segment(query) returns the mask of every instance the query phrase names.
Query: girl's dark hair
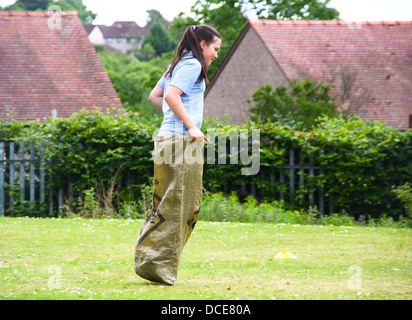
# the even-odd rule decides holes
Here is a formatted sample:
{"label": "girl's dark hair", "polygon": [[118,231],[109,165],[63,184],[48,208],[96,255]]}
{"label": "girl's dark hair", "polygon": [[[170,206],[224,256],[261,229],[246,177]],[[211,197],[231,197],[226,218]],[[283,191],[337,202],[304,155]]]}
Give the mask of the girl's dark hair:
{"label": "girl's dark hair", "polygon": [[174,69],[178,63],[184,58],[188,51],[192,51],[195,58],[200,62],[202,66],[202,70],[199,77],[197,81],[199,82],[204,79],[208,83],[207,70],[207,66],[203,56],[202,50],[200,45],[201,41],[205,40],[207,44],[212,43],[216,37],[220,39],[220,35],[213,27],[206,25],[201,25],[199,26],[192,26],[188,27],[184,33],[182,38],[177,49],[176,55],[171,64],[168,70],[165,75],[167,78],[171,78]]}

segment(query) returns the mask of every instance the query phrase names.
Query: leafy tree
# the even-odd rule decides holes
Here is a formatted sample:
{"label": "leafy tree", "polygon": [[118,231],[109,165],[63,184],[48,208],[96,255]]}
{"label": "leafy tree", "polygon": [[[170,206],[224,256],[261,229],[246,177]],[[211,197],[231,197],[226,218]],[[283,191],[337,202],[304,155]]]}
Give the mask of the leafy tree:
{"label": "leafy tree", "polygon": [[273,92],[271,84],[264,85],[252,95],[255,105],[249,109],[252,120],[259,123],[272,122],[278,122],[293,126],[299,129],[310,129],[316,125],[316,119],[322,116],[336,117],[338,114],[337,110],[329,93],[330,87],[322,83],[315,84],[312,80],[306,79],[303,81],[290,81],[290,92],[283,86],[277,86]]}
{"label": "leafy tree", "polygon": [[11,5],[5,8],[5,10],[22,11],[35,11],[40,9],[41,10],[47,10],[48,4],[51,0],[18,0],[18,1]]}
{"label": "leafy tree", "polygon": [[252,6],[253,10],[259,19],[286,20],[293,20],[297,19],[308,20],[329,20],[338,19],[339,13],[336,9],[327,7],[331,0],[278,0],[274,1],[270,0],[249,0],[245,2]]}
{"label": "leafy tree", "polygon": [[[26,1],[20,0],[19,0],[15,2],[16,3],[10,5],[3,8],[4,11],[27,11],[29,10],[28,7],[26,7]],[[37,4],[37,2],[38,1],[30,1],[33,2],[28,5],[30,6],[33,3],[38,5],[38,6],[31,9],[30,10],[33,11],[41,11],[46,10],[45,7],[42,10],[43,5],[41,4]]]}
{"label": "leafy tree", "polygon": [[102,50],[98,54],[101,61],[124,107],[131,112],[141,112],[152,116],[160,113],[160,111],[152,105],[147,99],[151,91],[165,71],[172,58],[173,52],[164,54],[160,57],[147,61],[139,61],[128,55],[119,55]]}
{"label": "leafy tree", "polygon": [[151,45],[155,51],[158,57],[164,53],[174,50],[176,48],[177,44],[176,40],[171,37],[162,24],[157,22],[153,24],[148,33],[145,37],[143,42],[143,46],[147,44]]}
{"label": "leafy tree", "polygon": [[218,59],[215,60],[208,69],[209,77],[212,76],[226,55],[247,21],[247,18],[244,10],[242,6],[242,1],[228,0],[197,0],[195,4],[192,8],[192,13],[194,13],[196,18],[197,24],[206,24],[213,25],[219,32],[222,38],[222,44],[219,52]]}
{"label": "leafy tree", "polygon": [[52,5],[56,5],[60,7],[62,11],[69,11],[73,10],[78,12],[80,18],[83,24],[91,24],[94,20],[96,18],[97,14],[95,14],[91,11],[87,9],[82,0],[61,0],[57,1],[50,1],[48,6]]}
{"label": "leafy tree", "polygon": [[182,12],[178,14],[178,15],[173,21],[169,28],[169,33],[175,40],[180,41],[181,38],[188,26],[195,25],[199,22],[190,17],[186,14]]}
{"label": "leafy tree", "polygon": [[151,27],[154,23],[163,21],[167,21],[166,20],[158,10],[147,10],[146,12],[148,13],[148,17],[146,25],[146,27]]}
{"label": "leafy tree", "polygon": [[141,61],[149,61],[153,59],[155,57],[156,53],[155,49],[153,47],[150,43],[146,43],[140,50],[136,50],[134,54],[138,60],[139,59]]}
{"label": "leafy tree", "polygon": [[83,24],[91,24],[97,15],[87,9],[82,0],[61,0],[57,1],[45,0],[18,0],[17,2],[9,6],[4,8],[4,10],[17,11],[47,11],[51,5],[56,5],[60,7],[62,11],[77,11],[81,20]]}

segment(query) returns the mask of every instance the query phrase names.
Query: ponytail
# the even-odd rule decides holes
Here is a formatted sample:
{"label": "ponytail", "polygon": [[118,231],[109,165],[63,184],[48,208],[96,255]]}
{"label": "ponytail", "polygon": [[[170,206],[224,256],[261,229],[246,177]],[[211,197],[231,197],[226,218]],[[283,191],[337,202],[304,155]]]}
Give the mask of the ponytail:
{"label": "ponytail", "polygon": [[202,67],[202,70],[197,81],[200,82],[204,80],[208,83],[207,70],[207,66],[203,56],[203,53],[200,45],[201,41],[205,40],[207,44],[211,43],[217,38],[221,38],[218,32],[213,28],[207,25],[202,25],[198,26],[189,26],[184,33],[182,38],[177,49],[176,55],[171,64],[168,70],[165,75],[167,78],[171,78],[174,69],[179,62],[184,59],[188,52],[192,51],[194,56],[200,63]]}

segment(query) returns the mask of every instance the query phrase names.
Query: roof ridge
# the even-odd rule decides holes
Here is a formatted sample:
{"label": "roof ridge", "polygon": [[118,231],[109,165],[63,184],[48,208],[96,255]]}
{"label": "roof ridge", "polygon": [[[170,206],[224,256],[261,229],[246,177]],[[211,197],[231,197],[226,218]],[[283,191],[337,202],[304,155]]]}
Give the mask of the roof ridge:
{"label": "roof ridge", "polygon": [[[0,16],[8,16],[29,17],[49,17],[55,14],[56,14],[56,12],[38,11],[0,11]],[[76,11],[62,11],[58,13],[61,16],[78,16],[78,12]]]}
{"label": "roof ridge", "polygon": [[118,20],[112,23],[114,24],[111,25],[118,23],[133,23],[138,25],[136,21],[132,20]]}
{"label": "roof ridge", "polygon": [[401,25],[412,25],[412,20],[398,21],[355,21],[333,20],[273,20],[261,19],[255,20],[249,19],[249,23],[253,25],[345,25],[356,22],[365,25],[392,25],[396,24]]}

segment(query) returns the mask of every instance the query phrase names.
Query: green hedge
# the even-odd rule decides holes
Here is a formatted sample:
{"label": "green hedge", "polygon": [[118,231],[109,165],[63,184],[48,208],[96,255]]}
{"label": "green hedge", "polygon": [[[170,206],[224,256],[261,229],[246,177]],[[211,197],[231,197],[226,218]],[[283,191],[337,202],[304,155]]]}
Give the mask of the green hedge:
{"label": "green hedge", "polygon": [[[261,167],[258,175],[250,177],[241,175],[239,169],[232,165],[207,166],[206,176],[210,180],[203,182],[215,192],[224,189],[229,192],[239,190],[242,185],[255,185],[264,190],[261,200],[271,201],[279,199],[279,189],[283,189],[279,183],[274,187],[269,178],[274,166],[286,164],[289,148],[300,150],[307,161],[311,160],[322,168],[323,173],[314,178],[312,187],[297,191],[297,199],[307,197],[309,193],[322,184],[325,189],[325,196],[330,198],[333,194],[333,208],[335,212],[345,212],[357,218],[364,216],[376,217],[386,214],[390,216],[397,216],[405,212],[404,207],[393,191],[395,186],[401,185],[412,180],[412,130],[400,131],[382,124],[370,122],[366,123],[359,118],[353,118],[349,120],[324,118],[320,120],[317,128],[311,132],[296,131],[286,126],[282,126],[276,123],[261,125],[248,124],[241,127],[250,129],[258,127],[261,129],[260,143],[261,147],[260,159]],[[308,207],[307,201],[301,201],[303,206]],[[223,126],[227,131],[232,127]],[[305,175],[306,182],[309,177]],[[249,196],[250,191],[244,195]],[[286,184],[282,187],[286,190]],[[278,192],[273,191],[278,188]]]}
{"label": "green hedge", "polygon": [[[247,176],[241,174],[241,167],[246,165],[221,164],[205,164],[204,183],[205,189],[213,193],[225,191],[229,194],[235,192],[242,198],[246,198],[251,192],[250,186],[255,185],[259,191],[257,197],[259,201],[271,202],[279,199],[279,192],[287,188],[278,183],[274,187],[270,180],[270,173],[273,168],[284,163],[287,155],[291,147],[301,151],[307,159],[322,167],[323,173],[314,179],[314,187],[299,190],[298,196],[304,197],[320,185],[325,186],[325,196],[333,196],[334,212],[344,212],[357,218],[361,215],[376,217],[383,215],[394,217],[405,212],[403,204],[393,191],[395,187],[412,181],[412,130],[401,131],[376,123],[366,123],[357,117],[349,120],[323,118],[316,130],[303,132],[275,123],[262,125],[250,124],[235,126],[219,123],[213,120],[205,121],[203,129],[205,133],[208,128],[234,130],[260,128],[260,171],[257,175]],[[159,125],[159,119],[156,123],[137,114],[132,115],[124,113],[108,114],[98,110],[92,112],[84,110],[67,119],[51,119],[45,122],[0,121],[0,141],[43,141],[46,146],[48,159],[52,159],[51,166],[54,188],[71,186],[70,192],[75,196],[86,190],[93,189],[99,197],[100,203],[110,206],[117,211],[124,200],[139,200],[142,190],[152,182],[153,172],[152,153],[153,147],[152,134]],[[304,201],[298,202],[294,205],[307,208],[309,204]]]}
{"label": "green hedge", "polygon": [[[100,206],[118,211],[122,202],[140,200],[141,188],[146,184],[150,184],[153,176],[152,152],[153,146],[151,139],[156,124],[146,120],[137,114],[131,115],[124,113],[105,113],[98,109],[92,111],[83,110],[67,119],[63,118],[51,119],[45,122],[10,121],[0,121],[0,141],[43,142],[46,150],[47,170],[52,172],[52,181],[47,179],[48,186],[55,192],[63,187],[65,203],[70,206],[70,210],[79,210],[85,205],[77,199],[86,199],[87,190],[95,195]],[[70,193],[73,201],[68,203]],[[47,212],[47,208],[43,208],[43,212]]]}

